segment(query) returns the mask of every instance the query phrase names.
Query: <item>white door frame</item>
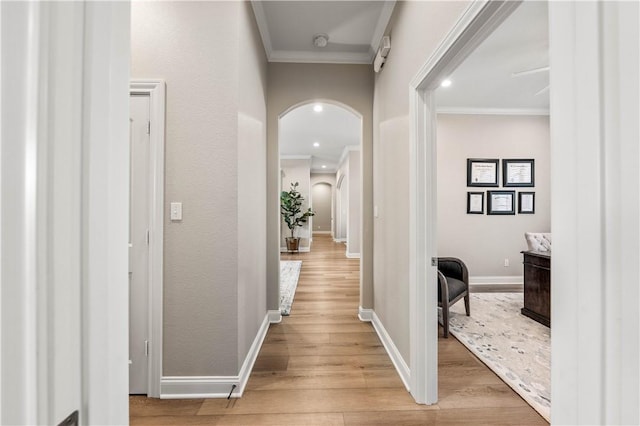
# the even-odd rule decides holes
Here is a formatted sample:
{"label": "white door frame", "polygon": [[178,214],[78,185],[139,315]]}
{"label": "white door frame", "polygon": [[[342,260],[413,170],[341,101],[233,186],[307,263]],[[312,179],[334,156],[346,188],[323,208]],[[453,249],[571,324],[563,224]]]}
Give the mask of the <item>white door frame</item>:
{"label": "white door frame", "polygon": [[162,370],[163,284],[163,248],[164,198],[165,106],[165,82],[161,80],[131,80],[130,87],[130,95],[136,94],[149,96],[150,100],[150,171],[149,180],[150,184],[149,223],[149,254],[148,275],[149,279],[148,310],[149,314],[148,321],[149,327],[148,332],[149,340],[148,379],[147,393],[149,397],[160,397]]}
{"label": "white door frame", "polygon": [[417,403],[433,404],[437,402],[438,350],[436,267],[430,261],[437,256],[437,177],[435,92],[441,80],[457,67],[520,3],[519,1],[507,2],[492,2],[483,0],[472,3],[410,83],[410,251],[409,257],[410,273],[410,391]]}

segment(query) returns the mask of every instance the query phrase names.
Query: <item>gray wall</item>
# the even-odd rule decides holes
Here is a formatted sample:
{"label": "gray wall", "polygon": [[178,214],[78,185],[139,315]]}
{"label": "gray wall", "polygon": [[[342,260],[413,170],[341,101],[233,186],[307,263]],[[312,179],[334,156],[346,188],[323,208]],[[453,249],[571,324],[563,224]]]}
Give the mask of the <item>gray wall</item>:
{"label": "gray wall", "polygon": [[330,223],[330,230],[333,236],[335,234],[336,212],[336,173],[311,173],[311,183],[312,187],[318,183],[326,183],[330,185],[331,191],[331,214],[330,218],[333,219]]}
{"label": "gray wall", "polygon": [[[408,262],[409,204],[408,192],[409,182],[409,83],[468,6],[469,2],[398,2],[386,33],[390,35],[392,48],[382,71],[376,75],[374,99],[374,191],[374,203],[378,208],[378,216],[374,224],[374,309],[405,361],[409,365],[409,266]],[[366,212],[370,206],[363,206]]]}
{"label": "gray wall", "polygon": [[[522,276],[522,251],[527,249],[524,232],[550,232],[550,140],[548,116],[460,115],[439,114],[438,119],[438,146],[437,150],[438,172],[438,255],[459,257],[468,265],[470,277]],[[466,188],[466,158],[535,158],[535,188]],[[485,214],[486,210],[486,190],[498,189],[535,192],[535,214],[505,216],[466,214],[467,191],[485,192]],[[509,259],[510,267],[504,267],[504,259]]]}
{"label": "gray wall", "polygon": [[373,303],[372,270],[373,249],[372,184],[372,137],[373,73],[371,65],[296,64],[290,63],[270,63],[268,75],[267,142],[267,230],[267,278],[268,282],[267,301],[269,309],[279,309],[279,229],[278,224],[280,220],[278,197],[279,186],[278,151],[278,117],[294,105],[305,102],[321,99],[335,100],[351,107],[363,116],[363,146],[361,147],[363,156],[363,206],[365,214],[363,218],[364,246],[361,263],[361,306],[371,308]]}
{"label": "gray wall", "polygon": [[312,186],[312,207],[315,214],[312,218],[312,232],[322,232],[324,233],[331,232],[332,212],[332,188],[330,184],[326,183],[318,183]]}
{"label": "gray wall", "polygon": [[[262,259],[266,239],[265,224],[261,222],[266,200],[259,198],[250,204],[259,211],[249,216],[257,223],[247,224],[247,207],[249,200],[260,191],[246,183],[262,178],[265,150],[259,151],[265,140],[265,101],[266,63],[256,35],[250,5],[237,2],[133,2],[132,7],[132,78],[162,78],[167,82],[166,129],[164,278],[163,375],[236,375],[248,343],[255,337],[256,323],[266,313],[259,288],[264,286],[265,263]],[[174,201],[183,202],[183,221],[169,222],[168,205]],[[254,262],[256,270],[242,270],[239,259],[245,264]],[[250,248],[239,238],[251,232]],[[249,171],[245,161],[258,168]]]}

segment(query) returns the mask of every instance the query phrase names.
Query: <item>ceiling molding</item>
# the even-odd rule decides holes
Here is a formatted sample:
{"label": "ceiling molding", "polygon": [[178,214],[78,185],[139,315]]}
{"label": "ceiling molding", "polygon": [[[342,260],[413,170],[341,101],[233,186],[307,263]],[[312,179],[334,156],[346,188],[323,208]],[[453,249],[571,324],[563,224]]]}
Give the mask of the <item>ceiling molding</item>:
{"label": "ceiling molding", "polygon": [[266,15],[263,8],[262,1],[251,1],[252,8],[253,8],[256,21],[263,43],[263,45],[268,60],[270,60],[272,53],[271,37],[270,36],[266,19]]}
{"label": "ceiling molding", "polygon": [[354,151],[360,151],[360,146],[358,145],[349,145],[345,146],[338,163],[338,168],[340,168],[346,159],[347,156],[349,152]]}
{"label": "ceiling molding", "polygon": [[384,1],[383,9],[382,10],[375,29],[373,35],[370,46],[373,52],[372,56],[371,61],[372,62],[376,55],[382,38],[392,15],[396,2],[395,0],[390,1]]}
{"label": "ceiling molding", "polygon": [[550,115],[549,109],[543,108],[478,108],[456,107],[437,107],[437,114],[449,114],[472,115],[529,115],[546,116]]}
{"label": "ceiling molding", "polygon": [[280,158],[280,160],[311,160],[313,156],[309,155],[281,155]]}
{"label": "ceiling molding", "polygon": [[369,53],[330,52],[284,51],[271,51],[268,57],[269,62],[304,63],[325,63],[348,64],[371,64],[373,60],[373,55]]}

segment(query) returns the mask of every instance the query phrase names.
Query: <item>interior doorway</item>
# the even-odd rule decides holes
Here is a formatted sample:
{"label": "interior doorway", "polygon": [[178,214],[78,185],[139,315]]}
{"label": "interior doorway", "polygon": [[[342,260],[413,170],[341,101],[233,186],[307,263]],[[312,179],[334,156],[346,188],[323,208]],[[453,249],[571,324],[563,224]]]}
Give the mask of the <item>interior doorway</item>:
{"label": "interior doorway", "polygon": [[[279,192],[288,190],[291,184],[298,183],[298,189],[305,201],[301,209],[312,208],[316,215],[310,218],[309,223],[296,230],[296,235],[300,237],[300,253],[312,251],[313,234],[329,234],[335,242],[344,243],[345,257],[360,258],[362,215],[361,205],[362,189],[362,162],[360,149],[362,142],[362,116],[351,108],[338,102],[327,100],[312,100],[291,106],[278,117],[278,134],[280,181]],[[281,253],[286,251],[284,238],[290,231],[281,219]]]}
{"label": "interior doorway", "polygon": [[160,397],[162,370],[162,320],[164,192],[165,82],[161,80],[135,80],[130,83],[130,153],[131,157],[130,168],[129,285],[129,374],[129,394],[145,394],[151,397]]}

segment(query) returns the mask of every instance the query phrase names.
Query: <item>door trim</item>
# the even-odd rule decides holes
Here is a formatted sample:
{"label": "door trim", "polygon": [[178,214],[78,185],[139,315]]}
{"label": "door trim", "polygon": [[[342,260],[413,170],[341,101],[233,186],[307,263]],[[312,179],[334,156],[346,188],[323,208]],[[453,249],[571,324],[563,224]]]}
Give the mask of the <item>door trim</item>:
{"label": "door trim", "polygon": [[409,255],[410,279],[410,384],[411,394],[418,403],[433,404],[437,402],[438,358],[437,299],[436,270],[429,260],[437,255],[437,178],[435,90],[439,87],[440,80],[451,72],[516,8],[520,5],[521,1],[501,2],[478,0],[471,4],[435,51],[420,69],[410,84],[410,210],[410,251]]}
{"label": "door trim", "polygon": [[148,333],[150,344],[148,367],[148,379],[147,396],[160,398],[162,372],[163,302],[163,235],[164,213],[164,183],[165,121],[165,82],[161,80],[130,80],[130,94],[147,95],[150,99],[150,173],[149,180],[150,184],[149,223],[150,230],[149,243],[149,304]]}

